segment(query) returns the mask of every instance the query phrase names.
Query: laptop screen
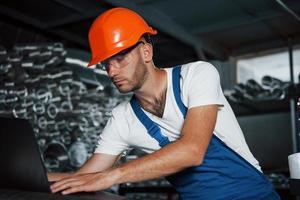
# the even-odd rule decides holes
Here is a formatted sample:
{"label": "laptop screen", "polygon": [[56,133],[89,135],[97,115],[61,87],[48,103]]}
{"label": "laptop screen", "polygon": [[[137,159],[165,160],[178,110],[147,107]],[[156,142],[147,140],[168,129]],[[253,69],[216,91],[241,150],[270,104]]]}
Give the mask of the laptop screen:
{"label": "laptop screen", "polygon": [[48,182],[45,168],[43,164],[39,150],[32,127],[28,121],[23,119],[9,118],[0,117],[0,166],[0,188],[10,188],[34,191],[39,192],[50,192],[50,188]]}

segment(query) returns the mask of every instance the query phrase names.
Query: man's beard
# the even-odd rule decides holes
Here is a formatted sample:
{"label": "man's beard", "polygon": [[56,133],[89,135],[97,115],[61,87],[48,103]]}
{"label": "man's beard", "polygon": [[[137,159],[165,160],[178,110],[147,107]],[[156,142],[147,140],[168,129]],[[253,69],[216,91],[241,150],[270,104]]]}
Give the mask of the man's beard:
{"label": "man's beard", "polygon": [[129,87],[125,88],[122,88],[115,85],[120,93],[124,94],[125,93],[133,92],[141,88],[148,76],[148,71],[145,66],[144,68],[141,67],[135,71],[133,75],[134,79],[133,77],[131,81],[127,79],[126,79]]}

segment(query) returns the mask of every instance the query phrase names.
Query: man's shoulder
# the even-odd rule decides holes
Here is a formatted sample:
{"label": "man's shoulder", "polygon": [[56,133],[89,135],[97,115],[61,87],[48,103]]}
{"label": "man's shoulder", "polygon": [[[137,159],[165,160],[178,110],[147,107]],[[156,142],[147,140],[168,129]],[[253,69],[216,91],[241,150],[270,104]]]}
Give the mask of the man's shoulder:
{"label": "man's shoulder", "polygon": [[125,100],[127,101],[124,101],[120,103],[115,107],[113,108],[112,113],[115,114],[119,115],[123,115],[127,114],[129,109],[131,109],[130,100]]}
{"label": "man's shoulder", "polygon": [[183,73],[184,71],[188,71],[199,70],[197,71],[203,70],[201,71],[208,70],[214,70],[216,69],[211,63],[203,61],[195,61],[197,62],[193,62],[187,63],[182,65],[182,69]]}
{"label": "man's shoulder", "polygon": [[208,78],[208,77],[217,75],[218,77],[218,72],[217,70],[211,63],[203,61],[195,61],[197,62],[193,62],[187,63],[182,65],[181,74],[181,75],[183,78],[184,79],[190,77],[197,77]]}

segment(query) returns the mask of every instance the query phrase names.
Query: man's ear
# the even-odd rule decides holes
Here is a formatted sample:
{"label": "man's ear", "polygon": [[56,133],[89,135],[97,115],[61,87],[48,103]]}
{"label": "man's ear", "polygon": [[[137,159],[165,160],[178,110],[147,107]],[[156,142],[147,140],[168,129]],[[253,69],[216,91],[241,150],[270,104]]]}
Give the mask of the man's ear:
{"label": "man's ear", "polygon": [[153,46],[151,44],[147,43],[146,42],[143,46],[142,50],[143,52],[143,56],[146,63],[149,62],[151,62],[153,57]]}

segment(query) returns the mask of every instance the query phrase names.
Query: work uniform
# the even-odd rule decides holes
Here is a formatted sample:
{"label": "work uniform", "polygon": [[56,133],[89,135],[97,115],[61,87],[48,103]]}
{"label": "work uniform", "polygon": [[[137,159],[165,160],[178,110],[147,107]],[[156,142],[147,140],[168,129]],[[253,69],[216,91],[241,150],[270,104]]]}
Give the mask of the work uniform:
{"label": "work uniform", "polygon": [[187,110],[194,107],[214,104],[218,105],[218,113],[215,128],[203,162],[201,165],[189,168],[167,177],[171,184],[176,188],[182,199],[256,199],[279,199],[272,186],[265,176],[261,172],[260,166],[251,153],[246,143],[242,132],[239,126],[232,110],[225,98],[221,90],[219,77],[217,70],[210,64],[205,62],[195,62],[173,68],[165,69],[167,73],[167,87],[165,109],[162,118],[156,116],[142,109],[137,100],[133,97],[131,101],[122,103],[112,111],[112,115],[101,135],[95,153],[101,153],[117,155],[133,147],[142,149],[146,152],[150,153],[159,149],[180,137],[182,127]]}

